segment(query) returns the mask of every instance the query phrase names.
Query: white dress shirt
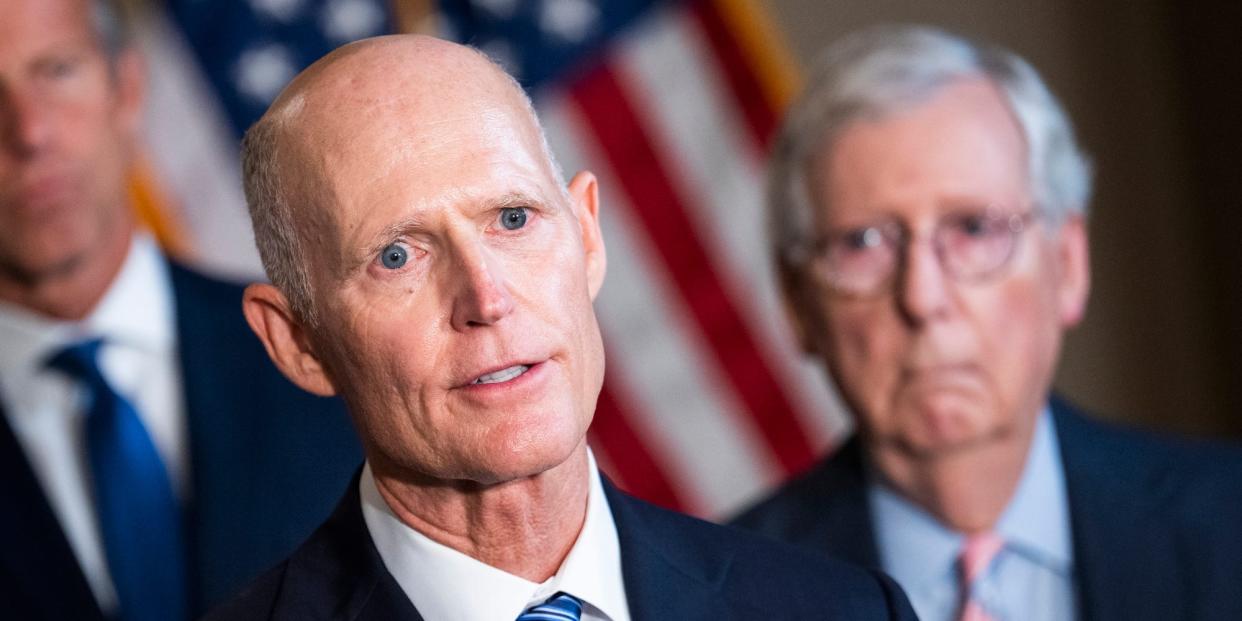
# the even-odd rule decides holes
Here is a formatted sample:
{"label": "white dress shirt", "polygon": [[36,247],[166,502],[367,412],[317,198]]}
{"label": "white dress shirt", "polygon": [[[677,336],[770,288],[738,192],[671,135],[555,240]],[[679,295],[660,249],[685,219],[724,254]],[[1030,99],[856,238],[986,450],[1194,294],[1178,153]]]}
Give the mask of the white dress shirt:
{"label": "white dress shirt", "polygon": [[101,371],[112,387],[135,406],[168,470],[175,490],[181,498],[187,498],[188,458],[172,289],[167,264],[150,236],[136,235],[119,274],[94,310],[81,323],[52,320],[19,307],[0,302],[0,399],[11,428],[23,448],[97,600],[106,612],[115,610],[116,596],[108,570],[93,504],[84,436],[86,395],[81,385],[46,365],[47,360],[65,346],[92,338],[103,338],[100,359]]}
{"label": "white dress shirt", "polygon": [[[975,599],[997,621],[1072,621],[1076,618],[1072,544],[1069,510],[1059,446],[1050,412],[1045,409],[1039,416],[1024,469],[1013,496],[993,530],[1004,539],[1004,546],[976,584]],[[919,618],[925,621],[952,621],[960,605],[959,573],[956,566],[964,536],[938,522],[935,518],[871,476],[870,501],[882,567],[904,588]]]}
{"label": "white dress shirt", "polygon": [[615,523],[602,487],[593,455],[588,453],[591,480],[585,521],[581,532],[557,573],[541,585],[508,573],[434,541],[399,520],[379,493],[368,464],[360,479],[360,494],[364,522],[385,566],[422,616],[429,621],[513,621],[529,606],[541,603],[557,592],[565,592],[583,601],[583,621],[630,621],[622,576],[620,548]]}

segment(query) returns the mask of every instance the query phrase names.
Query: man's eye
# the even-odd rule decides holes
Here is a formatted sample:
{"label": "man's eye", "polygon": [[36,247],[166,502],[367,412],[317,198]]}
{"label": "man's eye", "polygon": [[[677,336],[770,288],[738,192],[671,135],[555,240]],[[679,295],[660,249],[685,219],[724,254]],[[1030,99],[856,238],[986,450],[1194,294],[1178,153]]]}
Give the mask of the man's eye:
{"label": "man's eye", "polygon": [[58,62],[53,64],[49,68],[49,74],[53,77],[65,77],[71,74],[77,66],[71,62]]}
{"label": "man's eye", "polygon": [[402,245],[395,243],[385,247],[381,253],[380,258],[381,263],[385,268],[394,270],[402,267],[407,263],[409,256],[408,250]]}
{"label": "man's eye", "polygon": [[80,60],[73,58],[58,58],[52,59],[40,64],[38,68],[39,73],[45,78],[50,79],[57,79],[69,77],[77,70]]}
{"label": "man's eye", "polygon": [[516,230],[521,228],[526,224],[527,218],[526,208],[520,207],[509,207],[501,209],[500,214],[500,223],[502,227],[508,230]]}
{"label": "man's eye", "polygon": [[878,227],[868,227],[845,232],[841,237],[842,244],[845,250],[854,251],[859,251],[874,248],[880,246],[883,241],[883,234]]}
{"label": "man's eye", "polygon": [[995,232],[996,224],[990,219],[985,216],[977,215],[966,215],[957,218],[954,227],[960,233],[968,237],[982,237],[987,236]]}

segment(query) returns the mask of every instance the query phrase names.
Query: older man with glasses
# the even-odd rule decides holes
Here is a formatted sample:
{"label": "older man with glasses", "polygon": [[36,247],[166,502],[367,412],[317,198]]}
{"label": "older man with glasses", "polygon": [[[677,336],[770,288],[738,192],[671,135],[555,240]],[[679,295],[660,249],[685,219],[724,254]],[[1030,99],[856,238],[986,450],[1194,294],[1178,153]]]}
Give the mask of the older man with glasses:
{"label": "older man with glasses", "polygon": [[1031,66],[1011,53],[923,27],[887,27],[858,33],[827,50],[785,122],[772,166],[769,199],[774,255],[796,334],[807,352],[822,359],[856,418],[858,435],[820,465],[741,516],[737,524],[888,571],[902,585],[925,620],[1242,618],[1242,539],[1235,530],[1242,513],[1242,454],[1237,448],[1168,442],[1094,422],[1049,393],[1064,330],[1080,322],[1090,288],[1086,216],[1091,172],[1065,113]]}

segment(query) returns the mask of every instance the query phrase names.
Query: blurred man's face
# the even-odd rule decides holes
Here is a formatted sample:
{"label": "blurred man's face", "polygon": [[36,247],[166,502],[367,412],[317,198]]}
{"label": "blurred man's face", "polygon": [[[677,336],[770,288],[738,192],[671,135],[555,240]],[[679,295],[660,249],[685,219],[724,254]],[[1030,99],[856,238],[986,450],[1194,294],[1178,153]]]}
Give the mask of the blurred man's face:
{"label": "blurred man's face", "polygon": [[991,212],[1022,214],[1033,210],[1023,135],[995,88],[980,79],[953,84],[911,110],[874,121],[861,120],[846,128],[811,165],[811,189],[819,206],[817,232],[820,236],[888,221],[906,231],[908,250],[898,260],[893,277],[873,295],[846,295],[821,286],[807,285],[812,293],[795,302],[809,345],[825,358],[840,389],[858,416],[864,439],[875,448],[924,457],[946,454],[1027,433],[1048,392],[1063,328],[1079,319],[1086,296],[1085,239],[1078,219],[1053,232],[1045,219],[1030,218],[1005,266],[983,280],[961,282],[945,271],[932,241],[933,228],[959,214]]}
{"label": "blurred man's face", "polygon": [[69,270],[129,234],[124,179],[139,110],[137,96],[128,96],[118,73],[114,73],[91,27],[88,2],[66,0],[22,0],[0,4],[0,278],[34,281]]}
{"label": "blurred man's face", "polygon": [[378,105],[318,137],[314,166],[327,182],[323,195],[327,234],[310,250],[316,300],[323,322],[315,337],[334,386],[345,397],[373,460],[430,478],[490,484],[537,474],[565,461],[583,442],[603,377],[603,346],[591,303],[603,278],[603,252],[593,211],[584,204],[594,181],[580,175],[571,186],[577,209],[560,191],[538,149],[535,130],[510,96],[496,101],[446,102],[431,109],[408,106],[388,87]]}

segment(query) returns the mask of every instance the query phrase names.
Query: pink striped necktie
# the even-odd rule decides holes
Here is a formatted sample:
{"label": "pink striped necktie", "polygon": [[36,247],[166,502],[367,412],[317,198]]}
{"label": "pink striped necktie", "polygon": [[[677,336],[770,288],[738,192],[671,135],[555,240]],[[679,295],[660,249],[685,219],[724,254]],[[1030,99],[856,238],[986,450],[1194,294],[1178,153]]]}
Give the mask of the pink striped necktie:
{"label": "pink striped necktie", "polygon": [[993,621],[992,617],[987,613],[975,598],[973,587],[976,581],[987,569],[1004,545],[1003,539],[994,533],[987,532],[969,536],[965,542],[960,556],[962,607],[959,621]]}

